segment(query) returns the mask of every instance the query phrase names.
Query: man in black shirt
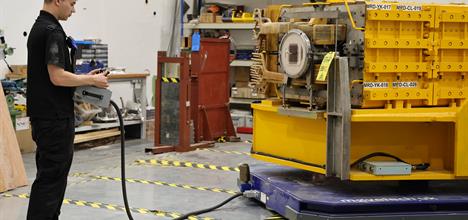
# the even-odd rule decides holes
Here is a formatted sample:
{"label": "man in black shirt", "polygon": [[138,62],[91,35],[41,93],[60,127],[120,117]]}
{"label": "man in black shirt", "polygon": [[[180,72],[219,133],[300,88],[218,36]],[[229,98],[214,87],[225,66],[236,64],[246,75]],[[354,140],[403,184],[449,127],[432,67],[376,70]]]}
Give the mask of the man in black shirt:
{"label": "man in black shirt", "polygon": [[73,99],[74,87],[90,85],[102,88],[108,87],[107,77],[102,73],[97,75],[97,71],[93,71],[86,75],[74,75],[72,61],[67,44],[67,37],[58,20],[66,20],[75,12],[74,7],[76,0],[44,0],[43,9],[32,28],[27,43],[28,50],[27,113],[31,120],[33,141],[37,144],[36,161],[37,173],[36,178],[32,186],[27,216],[27,220],[57,220],[59,215],[67,183],[67,178],[73,158],[74,126],[74,104]]}

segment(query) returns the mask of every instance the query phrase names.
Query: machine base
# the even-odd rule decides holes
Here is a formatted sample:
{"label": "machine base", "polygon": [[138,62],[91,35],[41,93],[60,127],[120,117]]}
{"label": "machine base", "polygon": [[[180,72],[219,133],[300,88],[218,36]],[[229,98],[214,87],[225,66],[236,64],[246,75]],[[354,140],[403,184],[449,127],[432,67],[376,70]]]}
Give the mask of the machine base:
{"label": "machine base", "polygon": [[270,164],[262,164],[250,166],[251,179],[249,183],[239,183],[241,191],[252,190],[260,192],[256,199],[265,204],[267,208],[274,210],[286,218],[295,220],[318,219],[440,219],[468,219],[468,181],[406,181],[352,182],[342,181],[335,179],[328,179],[315,173],[303,170]]}

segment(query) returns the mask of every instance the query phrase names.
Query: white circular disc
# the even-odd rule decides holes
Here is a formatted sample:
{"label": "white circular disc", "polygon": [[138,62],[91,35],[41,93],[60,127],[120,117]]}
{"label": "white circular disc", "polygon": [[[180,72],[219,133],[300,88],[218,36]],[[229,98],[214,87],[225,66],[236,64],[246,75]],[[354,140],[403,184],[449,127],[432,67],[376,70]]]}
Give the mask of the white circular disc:
{"label": "white circular disc", "polygon": [[302,31],[297,29],[293,29],[288,32],[282,39],[279,50],[280,63],[283,69],[290,78],[298,78],[302,76],[306,73],[309,68],[311,60],[311,44],[309,39],[307,35]]}

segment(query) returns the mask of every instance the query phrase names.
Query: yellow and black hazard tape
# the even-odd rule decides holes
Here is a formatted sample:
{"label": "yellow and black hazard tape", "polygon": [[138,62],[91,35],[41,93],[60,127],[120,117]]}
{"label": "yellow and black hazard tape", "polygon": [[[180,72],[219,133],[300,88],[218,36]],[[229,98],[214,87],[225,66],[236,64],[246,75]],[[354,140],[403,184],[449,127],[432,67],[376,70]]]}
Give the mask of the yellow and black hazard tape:
{"label": "yellow and black hazard tape", "polygon": [[244,155],[250,155],[250,153],[248,152],[231,151],[220,150],[212,149],[211,149],[205,148],[200,150],[207,151],[221,153],[231,154]]}
{"label": "yellow and black hazard tape", "polygon": [[222,136],[218,138],[217,141],[219,143],[226,143],[227,142],[225,137],[223,136]]}
{"label": "yellow and black hazard tape", "polygon": [[92,182],[97,180],[95,179],[87,179],[77,182],[73,182],[67,185],[70,186],[81,185],[87,183]]}
{"label": "yellow and black hazard tape", "polygon": [[263,220],[285,220],[287,219],[282,216],[277,214],[278,215],[274,215],[266,218]]}
{"label": "yellow and black hazard tape", "polygon": [[[140,179],[126,178],[126,182],[132,183],[136,183],[152,185],[166,186],[171,187],[187,189],[195,190],[206,191],[221,193],[235,194],[239,192],[237,192],[233,190],[229,190],[225,189],[208,187],[202,187],[183,184],[169,183],[161,181],[156,181],[144,180]],[[118,177],[99,176],[97,175],[86,175],[90,178],[97,180],[101,180],[116,181],[120,182],[122,179]]]}
{"label": "yellow and black hazard tape", "polygon": [[[91,202],[80,200],[63,199],[63,204],[76,205],[76,206],[96,208],[97,209],[105,209],[115,211],[125,211],[125,207],[123,206],[111,204],[96,202]],[[153,210],[142,208],[130,208],[131,212],[142,214],[149,214],[158,216],[162,217],[175,218],[182,216],[182,213],[173,212],[169,212],[157,210]],[[0,194],[0,196],[7,198],[21,198],[28,199],[30,194],[18,194],[20,195],[4,193],[6,194]],[[189,219],[194,220],[214,220],[214,218],[206,217],[190,216]]]}
{"label": "yellow and black hazard tape", "polygon": [[180,81],[180,79],[178,78],[164,77],[160,78],[162,79],[162,82],[167,83],[179,83]]}
{"label": "yellow and black hazard tape", "polygon": [[190,162],[177,161],[159,160],[153,159],[151,160],[136,160],[135,163],[142,165],[156,165],[163,166],[184,167],[196,168],[205,169],[226,171],[228,171],[239,172],[239,168],[230,167],[226,166],[221,166],[206,164]]}
{"label": "yellow and black hazard tape", "polygon": [[[70,180],[68,186],[80,185],[94,181],[96,181],[96,179],[87,179],[77,182],[70,182]],[[73,173],[73,174],[69,176],[73,177],[84,177],[88,176],[88,173]]]}

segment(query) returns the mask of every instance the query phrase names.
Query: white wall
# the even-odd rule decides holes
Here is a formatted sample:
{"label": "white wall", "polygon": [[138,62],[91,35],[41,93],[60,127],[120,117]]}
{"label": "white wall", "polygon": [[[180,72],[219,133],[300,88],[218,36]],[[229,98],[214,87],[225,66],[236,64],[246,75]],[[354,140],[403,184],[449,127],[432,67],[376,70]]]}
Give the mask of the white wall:
{"label": "white wall", "polygon": [[[76,6],[76,13],[67,21],[61,22],[67,34],[77,39],[101,38],[103,43],[109,44],[109,66],[118,67],[126,67],[128,72],[138,73],[148,71],[154,76],[156,69],[156,56],[158,50],[167,50],[169,38],[168,34],[171,30],[170,24],[173,14],[173,8],[174,0],[149,0],[147,5],[144,1],[126,0],[78,0]],[[16,48],[14,55],[8,57],[8,62],[12,65],[22,65],[27,63],[27,50],[26,46],[27,38],[22,35],[24,31],[29,32],[42,6],[42,0],[0,0],[0,28],[4,29],[7,42],[10,46]],[[0,65],[0,79],[8,72],[3,61]],[[151,89],[151,80],[148,80],[148,94],[152,94]]]}
{"label": "white wall", "polygon": [[[23,37],[23,31],[27,31],[29,33],[30,28],[39,12],[36,8],[42,7],[42,1],[38,1],[16,0],[17,1],[0,0],[0,29],[3,29],[7,43],[11,47],[17,48],[13,56],[8,56],[7,60],[11,64],[26,64],[27,52],[25,48],[27,37]],[[0,62],[0,79],[8,70],[4,62]]]}

